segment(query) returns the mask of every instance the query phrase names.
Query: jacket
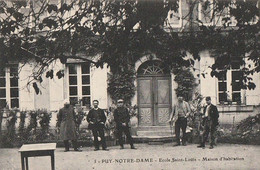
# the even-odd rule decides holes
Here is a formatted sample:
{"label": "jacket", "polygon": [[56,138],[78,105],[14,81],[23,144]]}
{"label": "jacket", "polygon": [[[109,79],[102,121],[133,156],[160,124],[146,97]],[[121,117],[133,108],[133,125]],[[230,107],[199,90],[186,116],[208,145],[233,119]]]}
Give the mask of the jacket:
{"label": "jacket", "polygon": [[[212,126],[216,126],[220,123],[218,123],[219,113],[217,107],[215,105],[211,104],[209,110],[208,121],[209,119],[212,123]],[[205,106],[203,110],[203,113],[205,116],[206,112],[207,106]]]}
{"label": "jacket", "polygon": [[[88,128],[91,129],[97,127],[103,127],[104,129],[104,125],[106,121],[106,116],[103,110],[99,108],[96,111],[94,108],[90,110],[87,116],[87,120],[89,124]],[[93,124],[89,123],[92,122],[93,122]]]}
{"label": "jacket", "polygon": [[114,112],[114,119],[116,123],[117,127],[122,126],[122,123],[126,123],[127,127],[130,120],[130,117],[128,109],[124,107],[120,107],[119,109],[119,107],[115,109]]}

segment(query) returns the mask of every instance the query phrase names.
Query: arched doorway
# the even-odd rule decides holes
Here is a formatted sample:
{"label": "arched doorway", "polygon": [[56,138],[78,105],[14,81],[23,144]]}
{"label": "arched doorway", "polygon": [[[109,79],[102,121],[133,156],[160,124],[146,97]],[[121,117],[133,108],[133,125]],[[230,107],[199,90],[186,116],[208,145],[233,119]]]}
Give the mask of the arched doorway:
{"label": "arched doorway", "polygon": [[171,82],[170,73],[169,69],[165,68],[160,61],[155,60],[151,60],[145,62],[138,68],[137,73],[138,74],[137,79],[137,92],[139,119],[139,126],[163,126],[167,125],[167,120],[168,122],[171,109]]}

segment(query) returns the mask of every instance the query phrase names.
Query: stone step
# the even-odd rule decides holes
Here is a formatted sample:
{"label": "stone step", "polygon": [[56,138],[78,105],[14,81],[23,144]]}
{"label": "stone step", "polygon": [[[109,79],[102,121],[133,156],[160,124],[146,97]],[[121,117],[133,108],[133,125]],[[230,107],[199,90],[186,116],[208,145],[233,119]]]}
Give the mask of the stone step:
{"label": "stone step", "polygon": [[171,142],[175,141],[175,138],[171,135],[167,135],[169,136],[133,136],[134,141],[137,143],[142,143],[157,144],[162,144],[167,142]]}
{"label": "stone step", "polygon": [[[158,131],[171,130],[170,126],[140,126],[136,129],[139,131]],[[173,126],[172,128],[174,128]]]}
{"label": "stone step", "polygon": [[171,133],[171,130],[165,130],[163,131],[137,131],[137,136],[169,136],[175,133],[174,132],[173,130]]}

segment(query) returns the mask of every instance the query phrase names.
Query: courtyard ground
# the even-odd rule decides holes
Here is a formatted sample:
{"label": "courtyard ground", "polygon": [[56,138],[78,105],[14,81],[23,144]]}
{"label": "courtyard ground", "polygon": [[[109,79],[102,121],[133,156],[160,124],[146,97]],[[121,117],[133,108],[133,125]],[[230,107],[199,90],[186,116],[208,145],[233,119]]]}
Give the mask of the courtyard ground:
{"label": "courtyard ground", "polygon": [[[260,146],[227,144],[220,144],[213,149],[205,148],[206,149],[197,148],[195,144],[191,144],[186,146],[173,147],[169,142],[168,144],[160,145],[136,144],[137,150],[131,150],[127,144],[124,150],[120,150],[118,146],[109,147],[110,151],[93,151],[93,148],[89,147],[84,147],[82,152],[63,152],[64,148],[58,148],[55,152],[55,167],[59,170],[71,170],[82,169],[86,170],[97,169],[108,170],[112,169],[119,170],[129,169],[133,170],[174,169],[224,169],[230,170],[235,169],[260,169],[259,159],[260,155]],[[21,169],[20,155],[17,148],[13,148],[9,149],[0,149],[0,170],[12,170]],[[29,168],[32,170],[45,170],[50,169],[50,157],[33,157],[29,159]]]}

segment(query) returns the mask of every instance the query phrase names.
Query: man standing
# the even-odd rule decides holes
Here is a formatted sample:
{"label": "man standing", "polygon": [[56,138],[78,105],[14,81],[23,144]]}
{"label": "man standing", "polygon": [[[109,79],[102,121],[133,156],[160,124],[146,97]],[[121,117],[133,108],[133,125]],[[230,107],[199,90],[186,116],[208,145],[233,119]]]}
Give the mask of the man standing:
{"label": "man standing", "polygon": [[197,147],[205,148],[205,143],[208,137],[209,133],[210,133],[211,140],[210,141],[210,149],[214,149],[213,148],[214,141],[216,128],[218,124],[218,122],[219,114],[216,106],[211,103],[211,99],[210,97],[206,97],[206,101],[207,105],[208,106],[204,107],[203,114],[202,119],[203,117],[204,132],[203,130],[202,139],[201,145],[200,145]]}
{"label": "man standing", "polygon": [[102,149],[107,151],[108,150],[106,144],[104,132],[104,129],[106,120],[106,116],[103,110],[99,108],[98,107],[99,102],[98,100],[94,100],[93,103],[94,108],[92,108],[89,112],[87,116],[87,120],[89,124],[89,129],[91,129],[94,137],[94,147],[95,147],[94,151],[100,150],[99,149],[99,145],[98,136],[100,136],[102,145]]}
{"label": "man standing", "polygon": [[130,117],[128,109],[125,107],[124,106],[123,99],[119,99],[117,102],[117,107],[114,111],[114,119],[116,123],[116,127],[118,134],[119,142],[121,149],[124,149],[122,135],[123,131],[124,132],[130,144],[131,148],[132,149],[136,149],[133,144],[133,140],[130,133],[130,126],[129,128]]}
{"label": "man standing", "polygon": [[75,114],[73,106],[70,105],[69,101],[66,100],[64,103],[64,107],[60,109],[58,114],[57,117],[58,121],[57,122],[57,127],[59,128],[60,134],[61,139],[64,141],[65,148],[65,152],[69,151],[69,140],[72,140],[73,148],[74,146],[74,151],[81,151],[83,150],[79,150],[77,146],[77,141],[75,119]]}
{"label": "man standing", "polygon": [[[172,113],[170,117],[169,123],[170,122],[176,121],[175,124],[175,132],[177,140],[177,144],[174,146],[179,146],[180,144],[180,129],[182,129],[183,136],[182,141],[182,143],[185,147],[186,145],[186,134],[187,122],[187,118],[189,115],[191,111],[189,105],[186,101],[184,101],[182,96],[178,95],[178,102],[174,105]],[[173,119],[174,117],[174,121]]]}

